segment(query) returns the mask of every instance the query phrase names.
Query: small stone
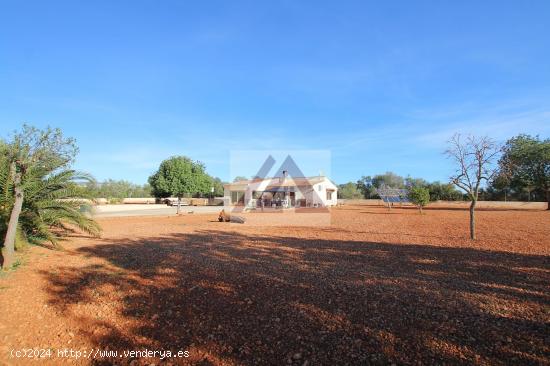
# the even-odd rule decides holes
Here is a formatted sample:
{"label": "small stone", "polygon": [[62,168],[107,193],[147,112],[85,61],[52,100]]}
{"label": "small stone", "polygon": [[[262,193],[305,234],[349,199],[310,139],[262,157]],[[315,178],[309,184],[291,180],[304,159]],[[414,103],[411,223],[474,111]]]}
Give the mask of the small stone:
{"label": "small stone", "polygon": [[291,357],[295,360],[298,360],[302,358],[302,354],[300,353],[296,353]]}

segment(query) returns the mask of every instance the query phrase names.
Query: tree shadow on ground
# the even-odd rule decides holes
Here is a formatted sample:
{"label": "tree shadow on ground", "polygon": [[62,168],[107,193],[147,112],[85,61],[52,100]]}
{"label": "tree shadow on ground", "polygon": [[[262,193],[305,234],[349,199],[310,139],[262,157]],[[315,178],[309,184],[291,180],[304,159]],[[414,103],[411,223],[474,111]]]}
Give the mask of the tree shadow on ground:
{"label": "tree shadow on ground", "polygon": [[[56,274],[44,273],[50,282],[51,303],[70,317],[73,305],[114,301],[119,304],[116,323],[110,315],[99,317],[92,314],[78,318],[91,341],[99,347],[108,346],[112,349],[189,349],[192,355],[188,360],[174,359],[171,363],[236,364],[362,365],[395,363],[402,364],[534,364],[548,362],[550,356],[548,284],[550,280],[549,257],[459,248],[447,248],[419,245],[404,245],[249,235],[220,231],[199,232],[133,240],[105,240],[100,244],[76,249],[77,254],[105,259],[109,264],[89,266],[81,269],[61,268]],[[98,359],[96,364],[111,364],[118,360]]]}

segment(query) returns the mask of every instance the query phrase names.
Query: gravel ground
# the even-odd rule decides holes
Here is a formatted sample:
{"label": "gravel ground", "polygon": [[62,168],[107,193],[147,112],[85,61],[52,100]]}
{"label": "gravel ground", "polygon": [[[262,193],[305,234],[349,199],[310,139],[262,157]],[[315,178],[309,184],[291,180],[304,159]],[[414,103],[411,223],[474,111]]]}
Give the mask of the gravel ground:
{"label": "gravel ground", "polygon": [[[478,364],[550,364],[550,211],[479,211],[479,240],[474,243],[467,239],[467,212],[460,210],[428,210],[421,216],[416,210],[347,206],[331,210],[331,224],[322,227],[272,226],[272,214],[243,214],[255,225],[218,223],[214,214],[159,217],[100,218],[105,233],[100,240],[75,235],[66,242],[64,252],[35,247],[22,254],[19,270],[0,276],[0,364],[133,364],[253,365]],[[188,350],[190,357],[169,359],[129,357],[62,358],[56,353],[67,348],[75,350]],[[10,357],[11,350],[25,348],[52,349],[53,355],[40,361]]]}

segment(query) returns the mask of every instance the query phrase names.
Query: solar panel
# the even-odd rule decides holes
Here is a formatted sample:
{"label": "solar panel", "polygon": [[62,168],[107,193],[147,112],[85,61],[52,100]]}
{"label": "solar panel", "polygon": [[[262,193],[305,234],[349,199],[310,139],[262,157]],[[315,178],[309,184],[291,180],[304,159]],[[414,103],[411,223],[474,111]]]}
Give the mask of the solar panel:
{"label": "solar panel", "polygon": [[384,185],[384,186],[376,189],[377,194],[378,194],[384,203],[388,204],[390,208],[392,203],[409,203],[408,194],[408,190],[404,189],[400,189],[388,187]]}

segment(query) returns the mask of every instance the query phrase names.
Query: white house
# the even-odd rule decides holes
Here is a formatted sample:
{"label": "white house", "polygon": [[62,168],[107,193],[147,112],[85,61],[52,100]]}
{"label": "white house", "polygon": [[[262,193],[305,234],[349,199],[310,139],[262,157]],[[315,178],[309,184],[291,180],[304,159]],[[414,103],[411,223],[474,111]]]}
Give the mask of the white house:
{"label": "white house", "polygon": [[249,207],[274,207],[281,208],[304,207],[322,207],[333,206],[337,204],[337,186],[328,178],[323,176],[295,178],[289,177],[285,171],[281,177],[245,180],[227,184],[224,185],[224,192],[225,200],[230,202],[231,205],[243,205]]}

